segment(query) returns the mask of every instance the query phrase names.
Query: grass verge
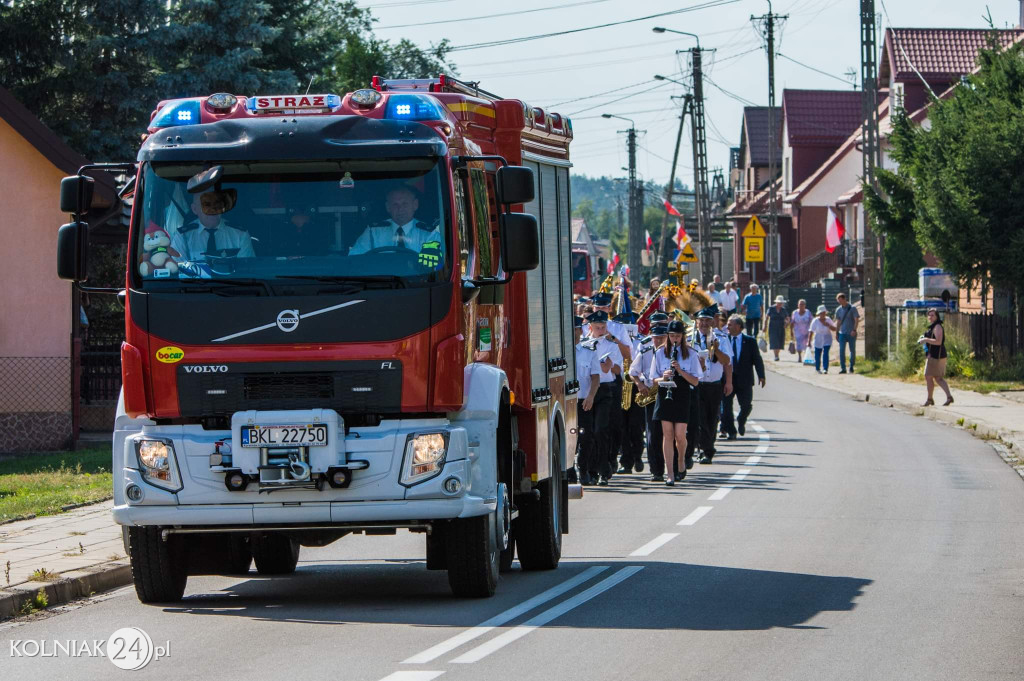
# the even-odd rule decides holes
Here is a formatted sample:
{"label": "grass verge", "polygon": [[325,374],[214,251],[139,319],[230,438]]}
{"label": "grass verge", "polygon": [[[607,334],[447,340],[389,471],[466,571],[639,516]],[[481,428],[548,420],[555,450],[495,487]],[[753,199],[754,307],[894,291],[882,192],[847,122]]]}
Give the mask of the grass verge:
{"label": "grass verge", "polygon": [[20,455],[0,461],[0,521],[31,514],[48,515],[62,512],[62,506],[103,500],[111,496],[112,483],[110,449],[83,449],[73,452],[57,452]]}

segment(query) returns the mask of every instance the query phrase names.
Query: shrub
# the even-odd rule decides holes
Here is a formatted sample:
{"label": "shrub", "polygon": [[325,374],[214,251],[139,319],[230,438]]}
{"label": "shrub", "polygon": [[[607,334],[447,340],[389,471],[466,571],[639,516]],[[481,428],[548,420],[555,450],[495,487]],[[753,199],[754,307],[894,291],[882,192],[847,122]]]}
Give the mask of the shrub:
{"label": "shrub", "polygon": [[922,320],[908,320],[908,324],[901,332],[900,339],[895,348],[895,354],[893,362],[894,368],[898,376],[902,378],[908,378],[919,372],[924,366],[925,356],[921,346],[917,343],[917,339],[922,335],[927,328],[927,324]]}

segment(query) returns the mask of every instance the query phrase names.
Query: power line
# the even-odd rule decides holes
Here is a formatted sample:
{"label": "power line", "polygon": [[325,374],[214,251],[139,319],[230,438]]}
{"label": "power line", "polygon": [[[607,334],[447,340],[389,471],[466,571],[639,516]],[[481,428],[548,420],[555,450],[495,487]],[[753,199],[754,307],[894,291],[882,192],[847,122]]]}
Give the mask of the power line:
{"label": "power line", "polygon": [[576,98],[552,104],[551,107],[555,107],[564,105],[611,94],[619,93],[625,90],[655,82],[655,79],[651,78],[643,81],[594,94]]}
{"label": "power line", "polygon": [[595,105],[567,114],[569,116],[574,116],[574,115],[595,109],[604,107],[610,104],[635,96],[644,92],[648,92],[665,86],[666,82],[652,87],[647,90],[630,94]]}
{"label": "power line", "polygon": [[598,4],[607,2],[610,0],[583,0],[559,5],[507,12],[494,14],[452,19],[445,19],[433,21],[375,27],[375,30],[383,30],[465,22],[541,12],[586,5]]}
{"label": "power line", "polygon": [[756,104],[723,88],[714,81],[705,75],[705,80],[717,89],[727,96],[746,106],[757,106]]}
{"label": "power line", "polygon": [[779,52],[777,55],[782,58],[801,66],[807,69],[845,83],[846,85],[851,85],[856,89],[856,82],[853,83],[849,80],[824,71],[799,61]]}
{"label": "power line", "polygon": [[620,21],[591,26],[548,33],[476,43],[451,47],[450,52],[462,51],[514,44],[528,41],[571,34],[622,25],[661,17],[681,14],[703,9],[718,7],[739,2],[739,0],[707,0],[702,3],[688,7]]}
{"label": "power line", "polygon": [[475,74],[474,79],[506,77],[507,76],[519,76],[577,70],[582,69],[596,68],[627,63],[634,63],[664,59],[666,55],[662,54],[642,57],[623,58],[599,62],[592,62],[581,64],[572,64],[554,67],[550,66],[531,70],[507,71],[496,73]]}

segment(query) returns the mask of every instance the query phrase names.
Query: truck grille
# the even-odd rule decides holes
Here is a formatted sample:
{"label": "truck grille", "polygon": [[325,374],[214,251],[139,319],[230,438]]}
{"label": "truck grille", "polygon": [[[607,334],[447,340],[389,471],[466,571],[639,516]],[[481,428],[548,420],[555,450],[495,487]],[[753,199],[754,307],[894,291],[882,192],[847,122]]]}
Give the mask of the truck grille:
{"label": "truck grille", "polygon": [[387,362],[369,361],[290,363],[246,363],[228,364],[226,372],[202,372],[186,371],[186,366],[179,366],[177,373],[179,409],[182,417],[228,416],[238,411],[331,408],[343,414],[374,414],[396,412],[401,410],[402,366],[396,359]]}

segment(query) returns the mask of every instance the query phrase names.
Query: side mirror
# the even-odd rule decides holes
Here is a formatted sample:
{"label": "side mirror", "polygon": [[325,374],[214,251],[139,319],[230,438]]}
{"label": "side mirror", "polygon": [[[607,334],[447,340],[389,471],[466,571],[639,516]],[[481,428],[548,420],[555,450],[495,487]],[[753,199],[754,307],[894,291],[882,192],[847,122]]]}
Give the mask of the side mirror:
{"label": "side mirror", "polygon": [[223,166],[216,165],[195,175],[188,180],[186,188],[188,193],[196,194],[201,193],[214,186],[220,181],[223,174]]}
{"label": "side mirror", "polygon": [[87,268],[88,223],[78,221],[66,224],[59,228],[57,244],[57,273],[59,278],[79,282],[85,281],[88,275]]}
{"label": "side mirror", "polygon": [[95,181],[92,177],[78,175],[62,178],[60,188],[60,208],[62,213],[72,213],[78,215],[84,214],[91,207]]}
{"label": "side mirror", "polygon": [[501,254],[502,266],[505,272],[510,273],[533,270],[538,267],[540,260],[540,251],[538,225],[536,218],[532,215],[521,213],[505,213],[500,216],[501,236]]}
{"label": "side mirror", "polygon": [[535,183],[533,169],[522,166],[504,166],[497,169],[496,178],[497,199],[500,204],[520,204],[532,201],[535,197]]}

